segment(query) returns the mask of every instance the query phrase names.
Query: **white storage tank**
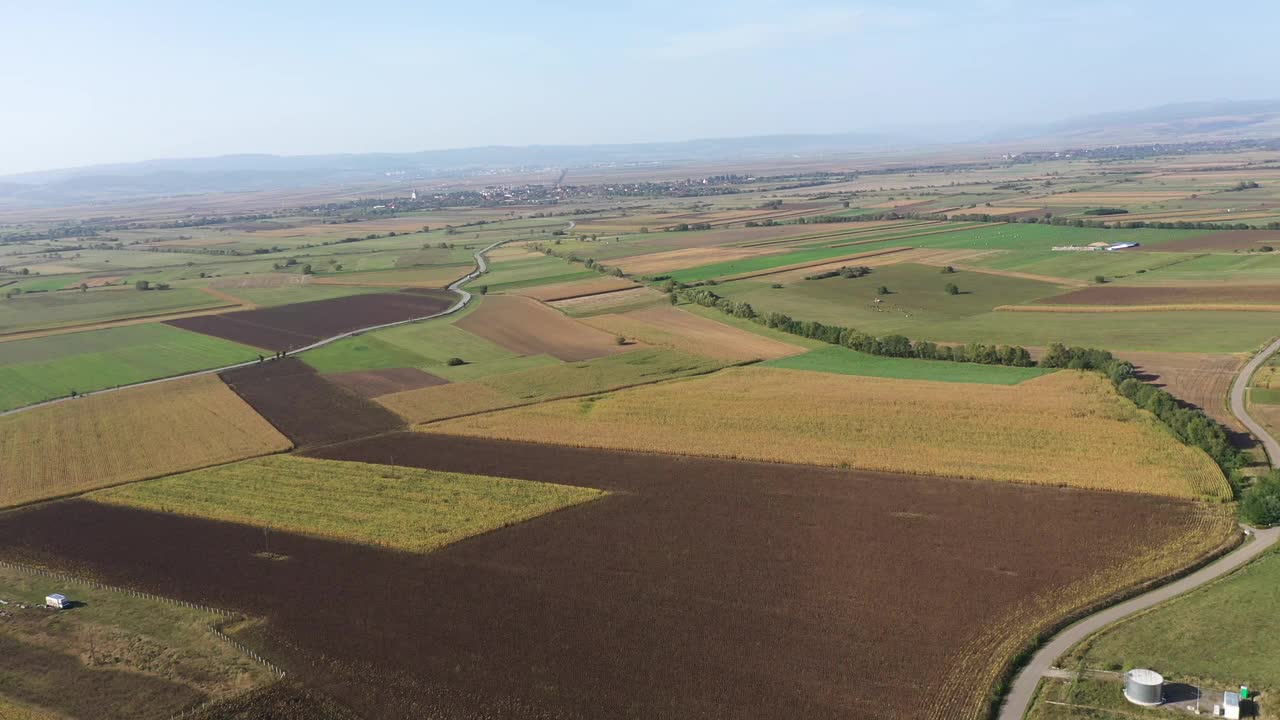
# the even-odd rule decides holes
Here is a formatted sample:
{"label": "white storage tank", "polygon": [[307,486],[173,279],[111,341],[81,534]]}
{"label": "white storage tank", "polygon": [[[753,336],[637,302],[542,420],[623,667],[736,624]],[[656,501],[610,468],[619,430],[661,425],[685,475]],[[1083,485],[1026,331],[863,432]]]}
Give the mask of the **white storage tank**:
{"label": "white storage tank", "polygon": [[1157,706],[1163,703],[1163,677],[1157,672],[1147,669],[1133,669],[1126,673],[1124,679],[1124,696],[1132,703],[1145,706]]}

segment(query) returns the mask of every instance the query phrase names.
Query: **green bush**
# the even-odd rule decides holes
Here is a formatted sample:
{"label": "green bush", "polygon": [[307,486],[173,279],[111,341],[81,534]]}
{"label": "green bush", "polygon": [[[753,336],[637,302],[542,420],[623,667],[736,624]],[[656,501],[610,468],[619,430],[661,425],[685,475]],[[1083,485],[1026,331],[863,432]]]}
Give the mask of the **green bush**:
{"label": "green bush", "polygon": [[1241,500],[1240,511],[1242,518],[1247,522],[1254,525],[1263,527],[1280,524],[1280,473],[1273,472],[1269,475],[1258,479],[1255,484],[1245,491]]}

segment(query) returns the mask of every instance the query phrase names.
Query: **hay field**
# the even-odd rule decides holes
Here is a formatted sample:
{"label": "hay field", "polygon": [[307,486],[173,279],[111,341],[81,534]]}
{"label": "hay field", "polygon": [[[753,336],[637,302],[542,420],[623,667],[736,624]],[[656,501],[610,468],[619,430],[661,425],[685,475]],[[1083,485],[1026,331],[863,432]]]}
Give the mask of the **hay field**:
{"label": "hay field", "polygon": [[605,495],[600,490],[535,482],[362,463],[314,459],[275,455],[96,492],[89,497],[96,502],[215,519],[416,552],[428,552],[460,540]]}
{"label": "hay field", "polygon": [[646,344],[663,346],[691,354],[734,362],[759,359],[770,360],[804,353],[805,348],[756,335],[669,306],[649,308],[620,314],[609,314],[583,319],[582,322],[610,333],[636,339]]}
{"label": "hay field", "polygon": [[0,418],[0,506],[11,506],[285,450],[292,445],[216,376],[210,375],[126,390],[106,395],[91,396]]}
{"label": "hay field", "polygon": [[564,361],[578,361],[625,352],[635,348],[617,345],[613,336],[570,319],[558,311],[529,298],[514,296],[494,296],[486,299],[476,310],[457,322],[455,326],[518,354],[527,355],[547,354]]}
{"label": "hay field", "polygon": [[1208,455],[1180,444],[1152,417],[1118,396],[1102,377],[1078,372],[1058,372],[1011,387],[854,377],[769,368],[734,368],[703,378],[453,420],[430,426],[433,432],[586,446],[795,463],[1168,495],[1172,497],[1230,499],[1231,489]]}

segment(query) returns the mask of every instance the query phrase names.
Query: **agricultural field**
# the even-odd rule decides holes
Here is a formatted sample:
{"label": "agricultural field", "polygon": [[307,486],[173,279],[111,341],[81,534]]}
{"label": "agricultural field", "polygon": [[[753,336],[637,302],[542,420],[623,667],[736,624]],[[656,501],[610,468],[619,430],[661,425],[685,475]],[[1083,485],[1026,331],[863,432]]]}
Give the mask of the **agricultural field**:
{"label": "agricultural field", "polygon": [[664,348],[647,348],[588,361],[557,364],[500,374],[487,375],[468,382],[458,382],[379,396],[377,401],[410,423],[423,423],[445,418],[646,384],[709,372],[724,366],[724,361]]}
{"label": "agricultural field", "polygon": [[488,272],[469,283],[468,288],[473,289],[480,286],[486,286],[489,292],[506,291],[598,277],[599,273],[555,257],[539,255],[530,255],[507,260],[497,259],[490,264]]}
{"label": "agricultural field", "polygon": [[251,306],[266,307],[331,299],[355,295],[387,292],[386,288],[342,285],[327,285],[314,283],[284,285],[277,287],[254,287],[234,288],[210,287],[208,291]]}
{"label": "agricultural field", "polygon": [[580,361],[628,351],[634,348],[618,344],[614,336],[568,318],[559,312],[532,299],[516,296],[496,296],[485,300],[476,310],[454,323],[456,327],[493,343],[513,353],[524,355],[550,355],[565,362]]}
{"label": "agricultural field", "polygon": [[601,276],[597,278],[565,283],[538,286],[514,290],[513,293],[544,302],[548,302],[589,297],[637,288],[636,284],[628,279],[609,276]]}
{"label": "agricultural field", "polygon": [[[263,549],[264,537],[255,527],[75,500],[14,513],[0,520],[0,548],[33,562],[74,562],[105,578],[261,613],[287,664],[304,660],[329,693],[363,715],[404,718],[461,713],[686,717],[726,713],[766,718],[846,718],[871,702],[897,718],[912,713],[980,715],[990,683],[1013,652],[1043,624],[1132,583],[1160,573],[1218,545],[1229,523],[1196,504],[1172,499],[649,454],[621,453],[413,434],[380,438],[322,451],[335,459],[377,462],[391,451],[401,466],[610,490],[610,496],[418,556],[282,532],[271,533],[271,551],[288,561],[246,560]],[[936,537],[947,537],[946,557],[939,563]],[[74,541],[55,529],[84,527]],[[908,698],[897,690],[907,681],[918,687]],[[413,597],[414,613],[403,613],[403,597]],[[884,587],[900,588],[889,603]]]}
{"label": "agricultural field", "polygon": [[54,328],[64,326],[90,326],[99,322],[220,307],[234,307],[234,303],[194,288],[172,288],[168,290],[138,291],[130,287],[91,290],[24,294],[0,301],[0,335],[44,328]]}
{"label": "agricultural field", "polygon": [[167,321],[172,326],[274,351],[289,350],[310,345],[322,339],[372,325],[378,325],[438,314],[457,302],[452,292],[427,291],[354,295],[213,316],[196,317]]}
{"label": "agricultural field", "polygon": [[766,362],[761,366],[837,374],[914,380],[1005,385],[1014,385],[1054,371],[1033,367],[1027,368],[886,357],[870,355],[838,346],[829,347]]}
{"label": "agricultural field", "polygon": [[[205,703],[226,699],[274,680],[269,671],[214,635],[212,625],[226,619],[205,611],[79,583],[69,583],[0,566],[0,600],[7,601],[0,613],[0,683],[5,697],[0,700],[0,717],[16,720],[66,718],[125,720],[141,717],[170,717]],[[70,610],[56,613],[43,608],[44,597],[57,590],[78,604]]]}
{"label": "agricultural field", "polygon": [[650,345],[667,347],[683,352],[731,362],[754,360],[770,360],[803,352],[803,347],[762,337],[668,306],[658,306],[625,313],[600,315],[581,321],[609,333]]}
{"label": "agricultural field", "polygon": [[1177,443],[1152,417],[1118,396],[1103,378],[1077,372],[1058,372],[1014,386],[960,384],[845,376],[772,368],[738,368],[691,380],[450,420],[431,425],[431,431],[477,437],[780,462],[808,463],[889,472],[901,472],[1221,500],[1232,494],[1220,471],[1205,454]]}
{"label": "agricultural field", "polygon": [[325,444],[383,432],[399,427],[401,423],[397,417],[375,404],[335,384],[326,381],[309,366],[291,357],[256,364],[224,372],[220,375],[233,392],[296,445],[305,446]]}
{"label": "agricultural field", "polygon": [[0,483],[0,506],[7,507],[285,450],[292,445],[215,376],[205,375],[163,384],[146,386],[72,400],[0,418],[0,464],[6,469]]}
{"label": "agricultural field", "polygon": [[1073,291],[1057,296],[1042,299],[1038,302],[1048,305],[1083,306],[1142,306],[1175,305],[1194,307],[1202,305],[1215,306],[1263,305],[1280,310],[1280,284],[1274,285],[1231,285],[1219,287],[1202,285],[1186,286],[1143,285],[1137,286],[1102,285]]}
{"label": "agricultural field", "polygon": [[119,386],[247,361],[256,357],[258,351],[246,346],[181,330],[159,323],[150,323],[122,327],[0,342],[0,412],[55,398],[66,397],[74,391],[81,394]]}
{"label": "agricultural field", "polygon": [[170,512],[415,552],[429,552],[472,536],[511,525],[552,511],[602,497],[601,490],[365,463],[345,462],[276,455],[96,492],[88,496],[89,500],[159,512]]}
{"label": "agricultural field", "polygon": [[314,280],[315,284],[328,285],[356,285],[398,288],[412,287],[443,288],[469,274],[475,267],[473,263],[457,263],[457,264],[420,267],[321,276]]}

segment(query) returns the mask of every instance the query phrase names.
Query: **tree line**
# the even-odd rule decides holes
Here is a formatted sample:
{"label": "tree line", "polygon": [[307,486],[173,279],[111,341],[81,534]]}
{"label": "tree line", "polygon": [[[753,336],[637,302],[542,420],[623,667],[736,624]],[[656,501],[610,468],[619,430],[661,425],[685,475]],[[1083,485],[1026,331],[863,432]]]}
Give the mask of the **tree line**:
{"label": "tree line", "polygon": [[1132,221],[1112,222],[1060,217],[1049,214],[1043,216],[1025,217],[1010,221],[1008,216],[977,212],[965,214],[924,213],[888,211],[847,216],[825,215],[802,217],[788,222],[792,224],[819,224],[897,220],[961,221],[976,222],[1038,224],[1098,229],[1164,229],[1225,231],[1230,230],[1280,230],[1280,221],[1255,226],[1244,223],[1226,223],[1179,221]]}

